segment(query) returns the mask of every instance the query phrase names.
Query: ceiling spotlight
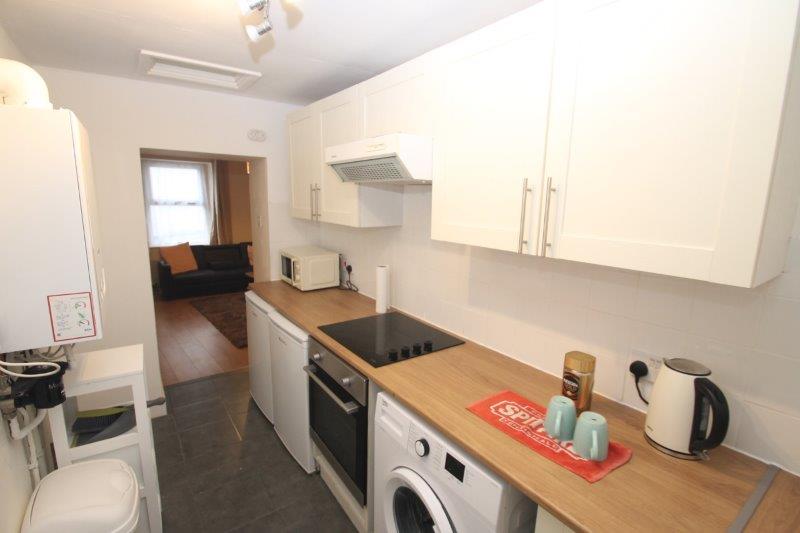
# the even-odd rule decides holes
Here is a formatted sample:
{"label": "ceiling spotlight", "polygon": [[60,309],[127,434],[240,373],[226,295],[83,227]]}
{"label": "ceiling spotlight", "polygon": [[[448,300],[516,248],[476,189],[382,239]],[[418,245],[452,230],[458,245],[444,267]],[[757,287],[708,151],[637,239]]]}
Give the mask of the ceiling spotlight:
{"label": "ceiling spotlight", "polygon": [[241,13],[246,16],[255,12],[262,12],[264,17],[263,21],[259,24],[255,25],[246,25],[245,30],[250,40],[255,42],[273,29],[273,26],[270,19],[270,0],[237,0]]}
{"label": "ceiling spotlight", "polygon": [[246,25],[245,30],[247,34],[251,41],[255,42],[259,40],[260,38],[273,29],[273,27],[269,18],[268,15],[266,15],[263,22],[257,25]]}
{"label": "ceiling spotlight", "polygon": [[261,10],[268,6],[268,0],[237,0],[242,15],[247,15],[253,12]]}

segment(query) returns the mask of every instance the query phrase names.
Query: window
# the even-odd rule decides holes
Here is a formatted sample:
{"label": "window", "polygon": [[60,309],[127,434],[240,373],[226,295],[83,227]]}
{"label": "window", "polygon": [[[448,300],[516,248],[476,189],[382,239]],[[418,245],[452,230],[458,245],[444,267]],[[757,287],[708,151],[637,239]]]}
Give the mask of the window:
{"label": "window", "polygon": [[153,247],[166,246],[186,242],[193,244],[210,244],[213,219],[211,199],[214,193],[212,167],[210,163],[144,159],[142,163],[149,245]]}

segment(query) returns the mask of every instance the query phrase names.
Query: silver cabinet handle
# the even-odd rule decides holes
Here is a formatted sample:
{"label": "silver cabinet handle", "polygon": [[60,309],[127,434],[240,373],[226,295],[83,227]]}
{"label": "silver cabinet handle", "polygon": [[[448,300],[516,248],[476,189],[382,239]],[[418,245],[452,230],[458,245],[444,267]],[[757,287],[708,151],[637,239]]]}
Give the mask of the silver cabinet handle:
{"label": "silver cabinet handle", "polygon": [[548,242],[551,197],[551,193],[556,191],[556,188],[552,186],[552,177],[548,177],[547,180],[546,197],[545,201],[542,240],[541,254],[544,258],[547,253],[547,248],[551,246],[552,243]]}
{"label": "silver cabinet handle", "polygon": [[312,182],[310,185],[310,219],[314,221],[316,211],[315,206],[315,186]]}
{"label": "silver cabinet handle", "polygon": [[343,410],[346,414],[351,415],[357,413],[360,407],[355,401],[343,402],[315,373],[316,371],[314,367],[309,365],[303,367],[304,372],[335,402],[337,406]]}
{"label": "silver cabinet handle", "polygon": [[321,216],[320,200],[319,195],[321,188],[319,184],[313,184],[313,188],[315,196],[315,216],[318,221]]}
{"label": "silver cabinet handle", "polygon": [[518,249],[518,253],[522,254],[523,244],[527,245],[527,242],[524,238],[524,231],[526,215],[527,201],[527,197],[528,193],[533,191],[533,188],[528,188],[528,180],[526,177],[523,181],[522,200],[519,230]]}

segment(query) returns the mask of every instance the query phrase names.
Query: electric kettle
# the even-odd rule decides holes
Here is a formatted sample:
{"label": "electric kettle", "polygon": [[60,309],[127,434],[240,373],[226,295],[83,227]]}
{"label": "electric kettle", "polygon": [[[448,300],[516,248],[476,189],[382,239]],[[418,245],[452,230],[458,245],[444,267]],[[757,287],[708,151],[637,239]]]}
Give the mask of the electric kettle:
{"label": "electric kettle", "polygon": [[685,459],[696,459],[707,458],[706,451],[719,446],[725,438],[729,422],[729,408],[725,397],[722,392],[708,377],[712,372],[700,363],[684,358],[665,359],[657,377],[651,394],[645,425],[645,436],[648,442],[661,451],[673,456]]}

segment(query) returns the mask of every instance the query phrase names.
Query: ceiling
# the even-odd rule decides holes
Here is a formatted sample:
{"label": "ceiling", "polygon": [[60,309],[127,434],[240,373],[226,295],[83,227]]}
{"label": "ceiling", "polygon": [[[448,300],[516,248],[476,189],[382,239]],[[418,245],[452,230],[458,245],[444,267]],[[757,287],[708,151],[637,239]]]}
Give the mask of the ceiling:
{"label": "ceiling", "polygon": [[258,15],[242,17],[234,0],[0,0],[0,22],[31,64],[126,77],[138,78],[139,50],[145,49],[262,72],[262,79],[241,93],[260,98],[297,103],[310,102],[364,80],[438,46],[536,3],[530,0],[272,0],[271,16],[275,29],[258,43],[250,43],[244,32],[243,23],[258,23]]}

